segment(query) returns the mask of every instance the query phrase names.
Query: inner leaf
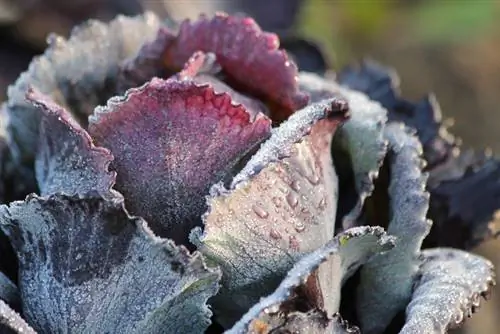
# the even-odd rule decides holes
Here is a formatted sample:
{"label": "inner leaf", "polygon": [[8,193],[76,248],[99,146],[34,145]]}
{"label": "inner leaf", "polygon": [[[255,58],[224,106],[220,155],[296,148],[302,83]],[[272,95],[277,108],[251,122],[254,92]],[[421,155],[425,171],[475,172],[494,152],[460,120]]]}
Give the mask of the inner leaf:
{"label": "inner leaf", "polygon": [[125,97],[111,99],[105,107],[96,108],[95,115],[90,118],[89,132],[99,145],[110,149],[115,158],[110,166],[117,172],[116,189],[125,196],[128,208],[133,213],[146,218],[153,231],[161,236],[167,236],[176,242],[187,244],[187,237],[192,228],[201,224],[200,216],[206,211],[205,197],[211,185],[221,180],[229,173],[242,157],[270,135],[271,121],[261,114],[252,121],[249,113],[240,105],[234,105],[227,93],[217,94],[209,85],[201,85],[189,80],[170,80],[154,79],[140,88],[129,90]]}

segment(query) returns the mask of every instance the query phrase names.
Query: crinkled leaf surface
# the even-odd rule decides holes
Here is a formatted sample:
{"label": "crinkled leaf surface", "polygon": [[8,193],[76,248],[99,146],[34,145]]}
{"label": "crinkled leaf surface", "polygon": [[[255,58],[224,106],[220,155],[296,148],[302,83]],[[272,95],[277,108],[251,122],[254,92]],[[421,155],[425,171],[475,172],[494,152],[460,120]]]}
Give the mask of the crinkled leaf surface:
{"label": "crinkled leaf surface", "polygon": [[[500,206],[499,200],[500,196],[500,160],[468,151],[464,151],[457,157],[452,157],[450,165],[440,170],[438,178],[443,180],[431,188],[431,199],[429,215],[434,220],[434,226],[429,237],[426,241],[431,246],[438,245],[469,249],[488,239],[499,235],[500,227],[500,217],[498,213]],[[452,177],[454,171],[460,177]],[[431,178],[437,174],[432,171]]]}
{"label": "crinkled leaf surface", "polygon": [[22,74],[14,85],[8,88],[8,101],[4,107],[9,116],[8,133],[12,141],[12,148],[16,159],[26,163],[31,163],[34,158],[38,138],[40,115],[32,104],[25,100],[25,94],[27,90],[31,86],[50,96],[58,103],[80,117],[81,121],[86,122],[86,117],[91,114],[95,106],[104,102],[115,93],[113,83],[117,75],[120,62],[136,53],[142,43],[153,37],[160,23],[158,18],[149,12],[141,16],[130,18],[120,16],[108,24],[92,20],[74,29],[70,38],[66,41],[63,37],[52,36],[49,40],[50,44],[44,54],[34,59],[27,71]]}
{"label": "crinkled leaf surface", "polygon": [[157,39],[143,47],[136,58],[128,63],[124,69],[126,77],[134,79],[138,83],[153,75],[158,75],[158,67],[157,56],[162,55],[164,67],[174,72],[180,70],[195,51],[213,52],[216,56],[223,70],[227,81],[241,89],[267,100],[279,106],[280,113],[285,117],[308,103],[308,96],[299,91],[297,85],[297,66],[289,60],[285,51],[279,49],[279,39],[275,34],[263,32],[252,18],[240,16],[229,16],[225,14],[216,14],[212,19],[202,16],[194,22],[187,20],[182,23],[177,36],[167,28],[162,28],[158,33]]}
{"label": "crinkled leaf surface", "polygon": [[[323,321],[314,322],[309,318],[313,316],[299,313],[295,314],[296,319],[288,317],[288,313],[294,313],[294,303],[304,302],[317,310],[312,312],[318,316],[328,299],[340,301],[340,293],[341,283],[354,273],[362,264],[375,254],[389,250],[393,245],[394,240],[386,235],[381,227],[365,227],[351,228],[340,234],[321,247],[300,259],[293,267],[276,290],[250,309],[234,327],[225,333],[232,334],[251,333],[269,333],[282,326],[313,326],[317,333],[332,333],[333,328],[337,327],[335,319],[330,317],[339,310],[321,315]],[[334,283],[324,290],[311,288],[316,280],[318,271],[327,266],[329,273],[329,277]],[[300,291],[305,292],[306,301],[295,301],[305,296],[300,296]],[[314,295],[307,293],[314,291]],[[327,280],[321,283],[329,283]],[[263,328],[260,332],[257,328]]]}
{"label": "crinkled leaf surface", "polygon": [[406,323],[400,333],[404,334],[423,333],[447,333],[448,329],[458,326],[478,308],[481,297],[486,297],[491,287],[494,283],[494,275],[492,263],[482,257],[458,250],[445,248],[422,250],[421,259],[422,263],[419,272],[420,278],[416,285],[411,301],[406,308]]}
{"label": "crinkled leaf surface", "polygon": [[16,286],[6,275],[1,272],[0,273],[0,300],[2,300],[10,304],[18,304],[19,302],[19,295],[18,290]]}
{"label": "crinkled leaf surface", "polygon": [[[376,103],[368,99],[365,95],[340,86],[334,82],[311,73],[301,72],[299,76],[299,82],[301,89],[310,93],[313,101],[320,100],[328,96],[339,95],[348,101],[351,112],[351,117],[338,131],[333,141],[334,157],[338,157],[335,162],[340,181],[340,188],[342,195],[339,202],[339,210],[344,210],[344,201],[350,201],[348,194],[352,185],[346,182],[353,173],[356,194],[353,207],[348,203],[347,212],[342,212],[343,222],[343,227],[346,228],[354,226],[363,206],[366,197],[370,195],[374,189],[373,180],[377,177],[379,168],[386,153],[386,143],[382,133],[387,117],[386,110]],[[346,167],[345,157],[339,153],[346,152],[347,157],[350,161]]]}
{"label": "crinkled leaf surface", "polygon": [[271,129],[271,121],[262,115],[252,122],[244,107],[232,104],[229,94],[216,94],[210,86],[198,84],[192,81],[164,80],[156,78],[140,88],[129,90],[124,98],[111,98],[106,107],[96,108],[95,115],[90,118],[89,132],[99,145],[110,149],[115,158],[111,167],[117,171],[116,188],[126,197],[128,210],[147,219],[154,233],[171,238],[178,243],[186,243],[190,230],[201,223],[200,217],[206,210],[205,195],[208,195],[209,187],[227,176],[244,155],[269,136]]}
{"label": "crinkled leaf surface", "polygon": [[102,333],[148,333],[161,332],[166,326],[174,333],[201,333],[210,323],[210,312],[205,301],[217,292],[220,273],[214,269],[206,269],[200,253],[190,254],[185,248],[175,246],[173,242],[155,237],[142,219],[128,216],[121,201],[108,201],[90,194],[84,197],[56,195],[44,199],[33,194],[23,202],[14,202],[9,206],[0,206],[0,226],[10,238],[20,261],[20,278],[19,287],[21,291],[23,312],[30,325],[42,332],[68,331]]}
{"label": "crinkled leaf surface", "polygon": [[390,221],[387,231],[398,239],[394,250],[385,254],[377,255],[366,264],[361,270],[361,279],[358,287],[357,302],[357,310],[363,333],[382,333],[397,312],[404,308],[410,299],[413,284],[418,268],[418,257],[423,240],[430,230],[431,222],[426,219],[428,207],[429,194],[424,191],[427,177],[421,170],[423,163],[420,157],[422,149],[417,137],[401,124],[397,123],[392,123],[386,126],[384,134],[389,143],[390,183],[388,191],[390,199]]}
{"label": "crinkled leaf surface", "polygon": [[356,66],[350,66],[339,73],[338,78],[340,83],[353,89],[361,91],[387,108],[389,120],[403,122],[408,126],[415,128],[424,150],[424,157],[428,163],[426,168],[430,173],[428,187],[431,194],[429,216],[434,222],[433,228],[426,242],[427,246],[443,245],[462,248],[471,248],[481,242],[498,234],[498,220],[494,215],[500,207],[498,199],[500,192],[499,176],[500,172],[500,163],[498,159],[469,151],[459,152],[457,140],[448,132],[442,120],[441,110],[434,96],[430,95],[415,103],[404,99],[399,92],[399,79],[394,71],[375,62],[367,60]]}
{"label": "crinkled leaf surface", "polygon": [[41,115],[40,137],[35,162],[35,172],[41,196],[57,193],[63,193],[68,195],[85,194],[91,191],[96,191],[103,196],[112,196],[111,189],[115,181],[116,173],[108,171],[108,166],[113,159],[109,150],[94,146],[89,135],[71,116],[68,112],[48,97],[32,90],[28,94],[28,98],[38,108]]}
{"label": "crinkled leaf surface", "polygon": [[403,122],[408,126],[416,129],[424,150],[424,156],[430,168],[443,161],[447,158],[455,144],[454,139],[446,130],[442,122],[442,117],[440,108],[433,96],[427,97],[416,103],[411,102],[405,99],[400,95],[399,88],[399,78],[394,70],[383,66],[371,60],[366,60],[357,65],[347,67],[340,72],[338,76],[338,80],[341,84],[364,93],[371,99],[379,102],[389,111],[388,116],[390,121],[398,121]]}
{"label": "crinkled leaf surface", "polygon": [[0,333],[5,334],[36,334],[35,330],[28,325],[22,318],[22,317],[8,306],[4,301],[0,300]]}
{"label": "crinkled leaf surface", "polygon": [[214,186],[208,199],[209,210],[204,218],[204,233],[196,243],[200,250],[223,269],[224,274],[222,291],[213,301],[216,313],[225,316],[224,322],[231,324],[263,295],[271,292],[298,258],[324,244],[334,236],[334,230],[337,195],[337,178],[329,152],[333,132],[346,117],[347,107],[343,100],[331,99],[307,107],[297,112],[272,133],[271,137],[248,162],[239,174],[235,175],[229,190],[220,185]]}
{"label": "crinkled leaf surface", "polygon": [[215,54],[198,51],[194,53],[184,66],[183,70],[176,74],[176,77],[182,80],[193,80],[201,84],[210,84],[217,93],[227,93],[231,96],[231,100],[236,104],[242,104],[249,113],[253,119],[261,113],[269,116],[270,113],[264,104],[260,100],[245,95],[237,91],[216,77],[216,74],[220,72],[221,68],[218,62]]}

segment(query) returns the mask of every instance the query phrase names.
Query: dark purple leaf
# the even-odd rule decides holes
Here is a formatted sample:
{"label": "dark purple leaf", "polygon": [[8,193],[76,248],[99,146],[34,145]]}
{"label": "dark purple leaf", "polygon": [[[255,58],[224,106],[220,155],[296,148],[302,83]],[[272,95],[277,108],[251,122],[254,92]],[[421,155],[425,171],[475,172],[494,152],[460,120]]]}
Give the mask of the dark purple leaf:
{"label": "dark purple leaf", "polygon": [[216,94],[210,86],[188,81],[154,79],[140,88],[129,90],[126,96],[111,99],[106,107],[98,107],[90,119],[89,132],[99,145],[110,149],[115,158],[111,167],[117,172],[116,189],[125,196],[128,210],[147,219],[155,233],[171,238],[178,243],[186,243],[190,230],[201,223],[200,217],[206,209],[205,197],[211,185],[229,175],[242,157],[269,136],[271,128],[270,120],[262,114],[252,121],[244,107],[232,104],[229,94]]}

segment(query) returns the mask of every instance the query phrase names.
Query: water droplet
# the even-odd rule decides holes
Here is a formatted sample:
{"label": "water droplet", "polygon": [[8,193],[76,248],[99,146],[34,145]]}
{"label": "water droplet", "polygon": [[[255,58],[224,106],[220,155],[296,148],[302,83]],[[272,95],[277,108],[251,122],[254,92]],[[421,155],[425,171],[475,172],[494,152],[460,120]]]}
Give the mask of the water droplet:
{"label": "water droplet", "polygon": [[300,191],[300,186],[297,180],[293,180],[290,185],[293,190],[297,192]]}
{"label": "water droplet", "polygon": [[289,239],[289,245],[291,249],[295,250],[299,250],[299,245],[300,247],[299,240],[294,236],[290,236]]}
{"label": "water droplet", "polygon": [[294,227],[297,232],[301,232],[305,230],[305,224],[303,222],[299,221],[297,221],[294,225]]}
{"label": "water droplet", "polygon": [[327,198],[323,197],[318,204],[318,209],[322,210],[325,209],[326,205],[326,199]]}
{"label": "water droplet", "polygon": [[268,217],[269,215],[267,211],[261,207],[256,205],[253,205],[252,208],[256,215],[259,217],[264,219]]}
{"label": "water droplet", "polygon": [[289,192],[286,197],[287,202],[290,206],[291,208],[295,208],[298,204],[298,198],[296,194],[292,192]]}
{"label": "water droplet", "polygon": [[278,206],[278,208],[282,206],[282,202],[283,202],[282,198],[278,197],[274,197],[273,196],[272,201],[275,205],[277,208]]}
{"label": "water droplet", "polygon": [[314,172],[310,175],[306,176],[306,179],[313,185],[315,185],[319,184],[320,180],[319,176]]}
{"label": "water droplet", "polygon": [[270,237],[274,239],[281,239],[282,236],[281,236],[280,232],[274,229],[271,229],[270,232]]}

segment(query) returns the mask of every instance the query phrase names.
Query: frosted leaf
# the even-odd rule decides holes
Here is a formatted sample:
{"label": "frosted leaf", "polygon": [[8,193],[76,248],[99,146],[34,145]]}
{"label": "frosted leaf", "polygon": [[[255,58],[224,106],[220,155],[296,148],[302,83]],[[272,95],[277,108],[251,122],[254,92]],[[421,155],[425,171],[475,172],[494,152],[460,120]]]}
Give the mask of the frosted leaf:
{"label": "frosted leaf", "polygon": [[156,78],[141,87],[129,90],[125,96],[111,99],[105,107],[96,108],[95,115],[90,117],[89,132],[98,145],[109,148],[115,158],[110,167],[117,172],[116,189],[125,196],[129,211],[145,218],[155,233],[163,237],[168,237],[180,244],[186,244],[189,233],[193,227],[202,225],[200,216],[206,211],[205,197],[209,192],[210,186],[229,176],[241,159],[270,135],[272,122],[261,113],[254,121],[242,105],[234,105],[227,93],[216,93],[211,86],[198,84],[189,80],[164,80]]}
{"label": "frosted leaf", "polygon": [[[311,73],[299,72],[299,86],[305,91],[309,92],[313,101],[320,100],[330,96],[340,96],[348,102],[351,112],[351,117],[338,131],[333,142],[333,153],[336,164],[336,169],[339,176],[341,197],[339,203],[339,209],[346,210],[336,217],[343,217],[342,228],[348,228],[354,226],[363,206],[364,201],[372,192],[374,188],[373,181],[377,176],[381,164],[386,152],[386,142],[383,136],[384,125],[387,118],[386,111],[377,103],[368,99],[364,94],[345,88],[332,81]],[[350,198],[351,184],[345,184],[352,174],[354,178],[355,199]],[[348,163],[344,156],[339,154],[343,152],[347,153]]]}
{"label": "frosted leaf", "polygon": [[419,140],[402,125],[397,123],[392,123],[386,126],[384,133],[389,143],[390,182],[388,191],[390,199],[390,221],[387,230],[390,235],[395,236],[397,240],[395,249],[388,253],[375,256],[361,270],[361,278],[357,295],[357,308],[363,333],[382,333],[397,312],[403,309],[410,299],[412,289],[418,268],[418,258],[423,240],[430,230],[431,222],[427,220],[426,215],[428,208],[429,195],[425,190],[427,175],[422,173],[423,161],[420,157],[422,150]]}
{"label": "frosted leaf", "polygon": [[493,266],[491,262],[479,256],[458,250],[445,248],[423,250],[420,258],[421,264],[419,271],[419,277],[414,290],[411,301],[406,308],[406,322],[400,334],[425,333],[447,333],[449,329],[459,326],[479,307],[481,297],[486,297],[491,287],[494,283],[494,277]]}
{"label": "frosted leaf", "polygon": [[211,313],[205,301],[218,291],[219,270],[205,268],[201,253],[190,254],[184,247],[178,247],[171,241],[155,237],[141,218],[130,217],[124,209],[122,200],[109,201],[86,193],[84,197],[58,195],[42,198],[35,195],[30,196],[23,202],[14,202],[0,207],[0,227],[8,235],[19,259],[19,285],[22,297],[22,307],[25,318],[37,330],[44,332],[143,333],[161,332],[167,326],[174,333],[201,333],[209,326]]}
{"label": "frosted leaf", "polygon": [[[276,290],[268,296],[262,299],[247,312],[226,334],[256,333],[256,328],[266,326],[263,333],[271,332],[273,328],[287,322],[289,313],[295,312],[294,307],[295,303],[304,303],[322,311],[328,301],[334,300],[337,305],[334,311],[323,315],[326,321],[324,328],[335,327],[331,317],[337,314],[342,283],[348,278],[364,263],[375,254],[389,250],[393,245],[394,240],[386,235],[382,228],[365,226],[350,229],[338,235],[323,246],[301,258],[288,273]],[[318,273],[323,268],[328,269],[328,279],[319,282],[328,286],[318,285],[315,289],[311,289],[318,277]],[[317,333],[327,333],[324,330]],[[316,290],[316,294],[310,293]],[[307,300],[297,300],[302,298]]]}
{"label": "frosted leaf", "polygon": [[33,161],[37,146],[40,119],[40,115],[32,104],[25,100],[25,94],[31,86],[50,97],[73,113],[84,124],[88,115],[92,113],[95,106],[104,102],[115,93],[113,83],[117,75],[119,63],[134,54],[144,42],[153,37],[160,23],[158,18],[153,13],[147,13],[140,16],[130,18],[119,16],[108,24],[92,20],[73,29],[71,37],[67,40],[59,36],[49,36],[49,46],[43,55],[34,58],[30,66],[8,90],[8,100],[4,106],[5,110],[9,116],[8,131],[14,155],[17,161],[28,164]]}

